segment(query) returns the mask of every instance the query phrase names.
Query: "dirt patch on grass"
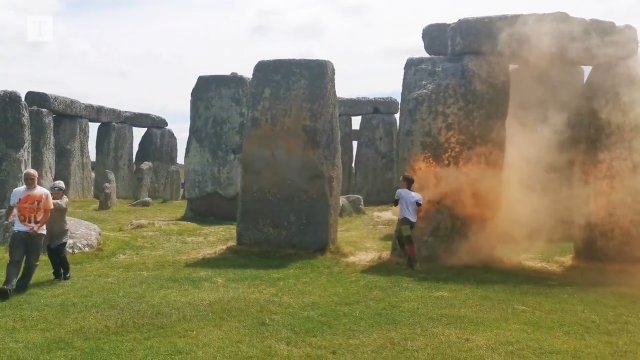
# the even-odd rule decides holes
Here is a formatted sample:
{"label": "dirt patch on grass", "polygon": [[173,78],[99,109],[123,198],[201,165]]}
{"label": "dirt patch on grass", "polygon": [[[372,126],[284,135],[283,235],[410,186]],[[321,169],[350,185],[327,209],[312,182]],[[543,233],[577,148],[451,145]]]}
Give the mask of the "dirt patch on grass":
{"label": "dirt patch on grass", "polygon": [[365,251],[361,251],[350,255],[343,259],[348,263],[359,265],[369,265],[383,261],[386,261],[389,257],[388,252]]}
{"label": "dirt patch on grass", "polygon": [[397,220],[397,216],[396,214],[395,216],[391,209],[387,211],[375,212],[372,214],[375,221],[395,221]]}

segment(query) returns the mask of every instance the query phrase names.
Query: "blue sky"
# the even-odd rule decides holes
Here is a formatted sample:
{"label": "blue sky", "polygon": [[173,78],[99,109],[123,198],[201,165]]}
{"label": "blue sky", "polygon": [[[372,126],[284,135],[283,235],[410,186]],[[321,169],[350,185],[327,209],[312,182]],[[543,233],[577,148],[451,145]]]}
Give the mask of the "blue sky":
{"label": "blue sky", "polygon": [[[336,67],[336,85],[339,96],[399,96],[404,63],[409,56],[425,56],[421,39],[421,28],[432,22],[451,22],[464,17],[511,13],[565,11],[575,16],[604,19],[640,27],[640,0],[562,0],[515,1],[499,0],[431,1],[409,0],[392,2],[384,0],[283,0],[277,1],[179,0],[84,1],[78,0],[0,0],[0,88],[17,90],[24,94],[29,90],[40,90],[73,97],[80,100],[129,110],[155,113],[166,117],[179,142],[179,161],[182,161],[188,133],[190,91],[199,75],[237,72],[249,77],[257,60],[276,58],[321,58],[331,60]],[[45,16],[52,18],[53,30],[50,42],[29,42],[27,25],[29,16]],[[96,130],[95,126],[92,130],[92,149]],[[136,138],[141,137],[142,131],[136,131]]]}

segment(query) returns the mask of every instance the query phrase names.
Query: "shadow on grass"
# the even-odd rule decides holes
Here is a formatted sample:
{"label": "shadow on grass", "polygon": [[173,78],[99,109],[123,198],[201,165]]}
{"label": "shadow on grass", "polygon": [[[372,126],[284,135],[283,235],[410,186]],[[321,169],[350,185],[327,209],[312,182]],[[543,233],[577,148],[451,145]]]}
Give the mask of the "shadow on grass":
{"label": "shadow on grass", "polygon": [[640,278],[636,275],[639,271],[639,267],[619,266],[610,266],[598,264],[573,264],[561,270],[556,271],[518,266],[448,266],[436,264],[422,265],[419,271],[413,271],[406,269],[403,265],[387,260],[373,265],[363,270],[362,274],[390,277],[408,277],[418,281],[442,283],[453,283],[471,285],[497,285],[520,286],[561,287],[579,286],[584,287],[619,287],[640,290]]}
{"label": "shadow on grass", "polygon": [[547,287],[563,285],[558,277],[548,272],[519,268],[510,269],[486,266],[447,266],[434,264],[422,265],[420,270],[412,271],[390,261],[383,261],[367,268],[362,271],[363,274],[390,277],[408,277],[418,281],[441,283],[454,283],[472,285],[493,285],[500,284],[512,286],[542,286]]}
{"label": "shadow on grass", "polygon": [[390,242],[394,241],[394,235],[393,233],[389,233],[382,236],[380,236],[379,240],[385,242]]}
{"label": "shadow on grass", "polygon": [[313,254],[290,252],[261,251],[234,246],[230,246],[218,254],[211,256],[202,258],[186,264],[185,267],[191,267],[215,269],[243,269],[266,270],[283,269],[297,262],[316,258],[320,254]]}
{"label": "shadow on grass", "polygon": [[183,215],[176,220],[182,221],[196,224],[202,226],[226,225],[236,225],[236,222],[232,221],[219,220],[214,218],[210,218],[194,217],[192,216],[186,217]]}

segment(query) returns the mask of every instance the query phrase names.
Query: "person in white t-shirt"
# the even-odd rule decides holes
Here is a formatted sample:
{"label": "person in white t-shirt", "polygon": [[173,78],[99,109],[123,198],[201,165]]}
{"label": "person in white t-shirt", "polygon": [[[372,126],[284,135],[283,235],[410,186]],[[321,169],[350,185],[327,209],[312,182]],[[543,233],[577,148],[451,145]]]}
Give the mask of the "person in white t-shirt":
{"label": "person in white t-shirt", "polygon": [[46,233],[46,227],[53,204],[50,192],[46,189],[37,185],[38,174],[36,170],[30,169],[23,172],[24,185],[13,190],[10,199],[10,204],[6,212],[8,222],[13,220],[14,226],[9,245],[9,263],[7,264],[5,281],[0,290],[0,300],[8,300],[14,291],[19,292],[26,291],[38,264],[43,245],[43,239]]}
{"label": "person in white t-shirt", "polygon": [[413,177],[405,174],[400,177],[400,187],[396,192],[395,197],[394,206],[399,206],[399,215],[397,225],[395,231],[395,237],[399,246],[407,256],[407,264],[409,268],[414,269],[417,263],[416,254],[416,247],[412,237],[412,232],[417,221],[419,209],[422,205],[423,199],[421,195],[411,190],[414,183]]}

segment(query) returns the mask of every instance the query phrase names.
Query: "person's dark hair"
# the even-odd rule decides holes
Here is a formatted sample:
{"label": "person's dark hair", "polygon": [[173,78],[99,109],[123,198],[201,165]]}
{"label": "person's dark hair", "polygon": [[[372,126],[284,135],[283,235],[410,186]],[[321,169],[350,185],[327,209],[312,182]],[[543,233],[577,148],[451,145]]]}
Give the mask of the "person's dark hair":
{"label": "person's dark hair", "polygon": [[406,174],[401,176],[401,180],[406,184],[407,187],[410,191],[415,181],[413,177],[410,175]]}

